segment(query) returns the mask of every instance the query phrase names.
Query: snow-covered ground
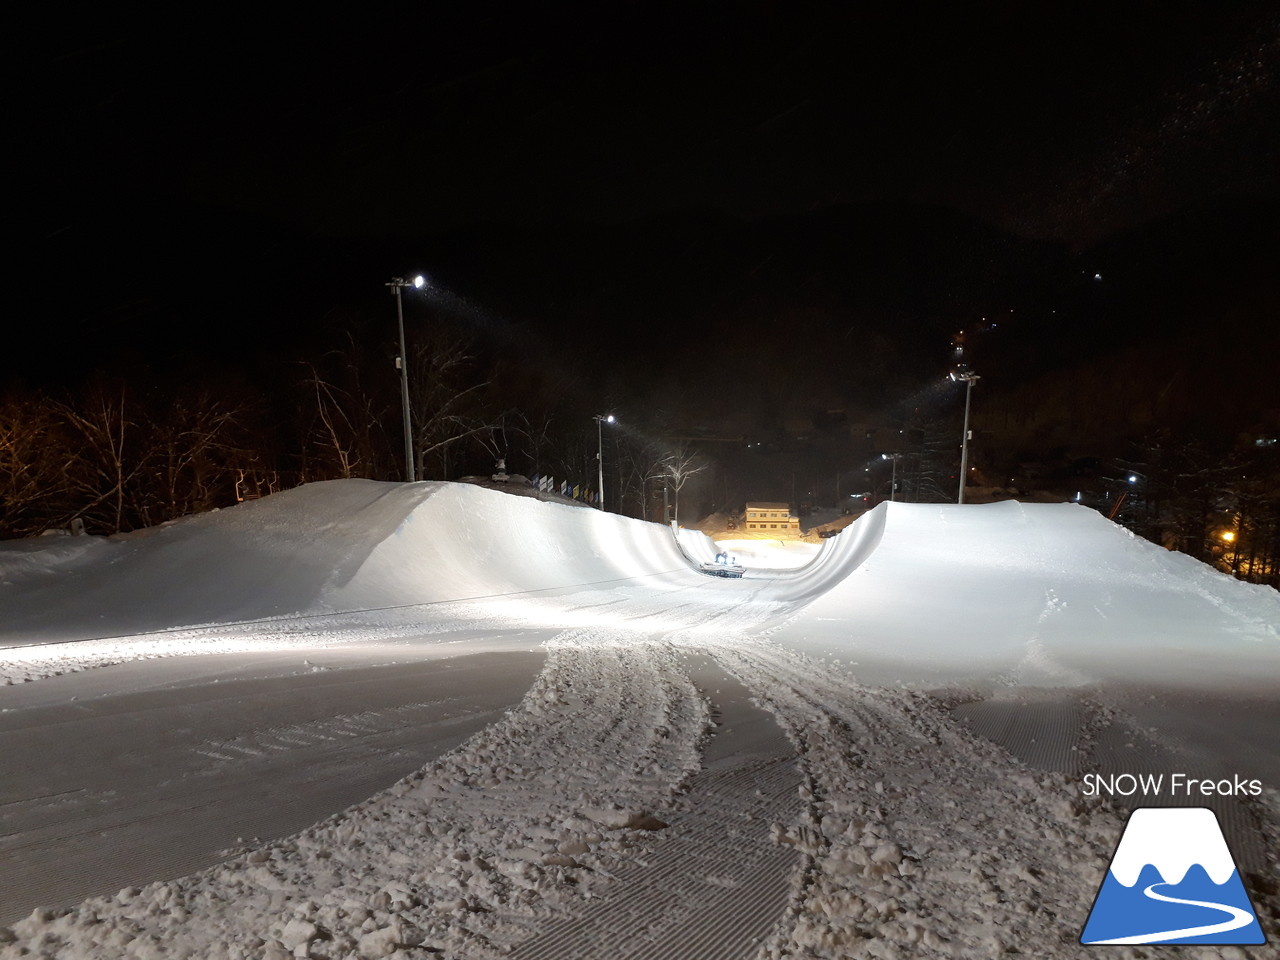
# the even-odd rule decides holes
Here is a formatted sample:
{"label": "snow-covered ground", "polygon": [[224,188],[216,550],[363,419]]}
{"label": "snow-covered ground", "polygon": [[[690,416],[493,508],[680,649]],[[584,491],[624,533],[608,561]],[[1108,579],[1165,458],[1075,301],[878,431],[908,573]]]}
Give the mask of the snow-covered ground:
{"label": "snow-covered ground", "polygon": [[[40,539],[0,548],[0,818],[0,957],[690,957],[1076,957],[1088,952],[1076,943],[1120,832],[1126,804],[1208,805],[1218,813],[1266,931],[1277,936],[1280,817],[1280,597],[1133,538],[1095,513],[1071,504],[882,505],[822,545],[717,544],[682,531],[458,484],[323,483],[125,537]],[[1259,781],[1257,796],[1090,797],[1091,773],[1172,773]],[[1130,947],[1116,956],[1275,956],[1270,947]],[[693,568],[725,547],[750,568],[741,581],[702,576]]]}
{"label": "snow-covered ground", "polygon": [[793,570],[805,566],[814,560],[821,549],[820,545],[799,541],[726,539],[717,539],[717,544],[741,563],[759,571]]}

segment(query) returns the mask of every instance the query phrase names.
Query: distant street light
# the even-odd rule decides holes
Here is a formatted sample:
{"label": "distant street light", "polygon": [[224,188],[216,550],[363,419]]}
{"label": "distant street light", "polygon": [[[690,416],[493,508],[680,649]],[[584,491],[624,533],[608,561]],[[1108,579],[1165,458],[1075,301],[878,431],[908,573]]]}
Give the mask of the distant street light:
{"label": "distant street light", "polygon": [[400,372],[403,426],[407,481],[414,482],[416,478],[412,439],[405,337],[402,306],[401,289],[410,286],[420,289],[425,285],[425,278],[419,274],[410,281],[400,278],[394,278],[386,284],[392,291],[396,298],[399,340],[399,354],[395,361]]}
{"label": "distant street light", "polygon": [[888,460],[892,461],[891,496],[891,502],[895,501],[896,487],[896,474],[897,464],[902,455],[901,453],[896,453],[890,454],[886,453],[881,455],[882,460]]}
{"label": "distant street light", "polygon": [[951,380],[966,383],[966,397],[963,432],[962,437],[962,456],[959,482],[958,503],[962,505],[965,501],[965,490],[968,468],[968,443],[970,438],[969,421],[972,385],[981,377],[967,370],[962,372],[953,370],[949,375]]}
{"label": "distant street light", "polygon": [[597,422],[598,444],[597,460],[598,464],[598,481],[599,509],[604,512],[605,508],[603,482],[602,437],[602,423],[612,424],[616,422],[615,417],[611,415],[596,415],[592,418]]}

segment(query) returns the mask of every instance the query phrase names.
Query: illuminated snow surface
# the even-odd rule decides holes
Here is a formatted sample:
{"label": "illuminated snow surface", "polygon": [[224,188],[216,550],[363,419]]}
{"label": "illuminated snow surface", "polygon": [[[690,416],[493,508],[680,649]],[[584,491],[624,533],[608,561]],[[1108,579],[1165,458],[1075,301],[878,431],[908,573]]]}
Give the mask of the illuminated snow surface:
{"label": "illuminated snow surface", "polygon": [[[1264,925],[1274,939],[1280,597],[1137,539],[1078,505],[880,505],[836,538],[770,559],[754,541],[743,580],[704,577],[693,569],[721,549],[700,535],[570,507],[454,484],[322,483],[120,538],[52,538],[0,546],[0,752],[0,958],[571,957],[1071,957],[1122,827],[1120,804],[1081,796],[1082,771],[1256,776],[1262,796],[1167,801],[1216,808]],[[1265,956],[1173,947],[1160,956]]]}

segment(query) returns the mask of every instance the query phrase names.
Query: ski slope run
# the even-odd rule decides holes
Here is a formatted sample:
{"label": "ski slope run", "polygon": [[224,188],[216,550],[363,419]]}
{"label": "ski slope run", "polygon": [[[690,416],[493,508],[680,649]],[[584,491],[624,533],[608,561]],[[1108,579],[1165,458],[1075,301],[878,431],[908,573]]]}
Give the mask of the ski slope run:
{"label": "ski slope run", "polygon": [[[514,631],[539,636],[546,662],[519,701],[460,744],[366,799],[276,841],[245,847],[185,877],[138,873],[133,884],[63,905],[24,904],[25,917],[0,930],[0,957],[543,957],[982,957],[1029,950],[1044,958],[1081,956],[1077,940],[1123,817],[1058,771],[1033,769],[952,719],[946,701],[910,682],[928,674],[1079,686],[1155,663],[1216,681],[1276,682],[1278,598],[1130,537],[1098,515],[1073,505],[964,507],[886,504],[867,514],[799,570],[752,570],[742,581],[702,577],[693,567],[717,550],[705,537],[591,511],[450,484],[394,485],[344,481],[315,485],[125,538],[39,541],[0,546],[0,667],[20,685],[0,690],[0,718],[22,721],[25,691],[112,675],[86,668],[155,655],[195,665],[297,650],[297,657],[393,649],[416,655],[449,644],[456,657]],[[238,740],[202,757],[209,764],[235,764]],[[270,742],[308,742],[308,724],[299,721]],[[189,675],[171,697],[203,697],[208,689]],[[56,753],[54,736],[34,741]]]}

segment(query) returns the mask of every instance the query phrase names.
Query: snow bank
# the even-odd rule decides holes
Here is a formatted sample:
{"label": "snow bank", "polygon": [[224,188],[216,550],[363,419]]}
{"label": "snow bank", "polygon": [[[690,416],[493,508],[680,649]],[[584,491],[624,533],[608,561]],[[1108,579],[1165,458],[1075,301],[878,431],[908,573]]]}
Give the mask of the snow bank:
{"label": "snow bank", "polygon": [[340,570],[323,591],[323,602],[333,610],[405,603],[433,603],[607,583],[638,578],[694,576],[666,527],[598,511],[514,497],[462,484],[431,484],[430,498],[406,511],[397,500],[369,514],[371,549],[349,573]]}
{"label": "snow bank", "polygon": [[[412,489],[360,480],[308,485],[259,500],[121,536],[59,540],[49,550],[33,549],[30,541],[0,545],[0,642],[15,643],[40,640],[123,635],[181,625],[285,615],[318,608],[319,592],[335,568],[357,564],[378,534],[367,529],[368,514],[387,510],[386,498],[398,500],[400,510],[410,509],[433,493],[428,484]],[[81,542],[87,546],[71,553],[66,544]]]}
{"label": "snow bank", "polygon": [[1240,582],[1182,554],[1171,553],[1137,537],[1093,511],[1077,505],[1004,503],[985,505],[882,504],[828,544],[839,554],[846,537],[867,539],[863,526],[879,513],[882,537],[875,552],[845,578],[822,576],[836,555],[825,551],[802,576],[821,580],[826,589],[789,624],[789,634],[824,652],[848,653],[863,667],[874,661],[963,669],[977,676],[1003,672],[1012,681],[1045,685],[1076,684],[1106,675],[1194,675],[1197,680],[1280,676],[1280,595],[1273,589]]}
{"label": "snow bank", "polygon": [[[255,502],[121,537],[41,540],[0,545],[0,644],[13,646],[51,640],[126,636],[190,625],[407,607],[422,621],[429,605],[484,599],[494,614],[498,597],[535,599],[555,621],[557,591],[606,590],[626,583],[667,592],[707,583],[692,567],[720,549],[702,533],[637,521],[593,510],[509,496],[462,483],[393,484],[351,480],[312,484]],[[790,570],[763,555],[746,562],[748,580],[722,589],[739,589],[790,617],[787,641],[856,662],[860,676],[875,678],[875,663],[902,680],[1002,675],[1014,683],[1069,686],[1110,675],[1171,673],[1224,679],[1280,676],[1280,593],[1239,582],[1187,557],[1163,551],[1079,505],[1005,503],[985,505],[881,504],[818,548],[810,563]],[[102,663],[129,657],[128,651],[105,651]]]}
{"label": "snow bank", "polygon": [[501,594],[577,587],[631,578],[694,577],[666,527],[581,508],[515,497],[464,484],[440,483],[399,484],[346,480],[310,484],[256,501],[120,537],[39,540],[0,545],[0,643],[10,645],[55,640],[121,636],[188,625],[464,600]]}

